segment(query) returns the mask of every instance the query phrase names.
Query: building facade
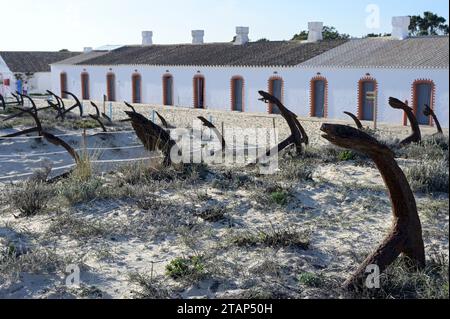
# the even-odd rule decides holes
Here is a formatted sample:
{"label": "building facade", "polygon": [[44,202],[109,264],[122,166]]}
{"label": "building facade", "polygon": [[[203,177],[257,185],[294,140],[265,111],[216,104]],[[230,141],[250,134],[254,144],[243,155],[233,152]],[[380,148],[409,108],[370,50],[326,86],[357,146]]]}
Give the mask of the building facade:
{"label": "building facade", "polygon": [[78,52],[69,52],[65,51],[59,52],[34,52],[12,51],[0,51],[0,94],[7,96],[17,91],[21,92],[25,91],[30,94],[43,94],[52,87],[50,64],[59,61],[81,54]]}
{"label": "building facade", "polygon": [[[393,124],[406,124],[404,114],[388,106],[388,98],[392,96],[408,102],[415,112],[421,125],[433,125],[432,120],[423,115],[424,104],[428,104],[434,109],[443,126],[448,128],[449,102],[448,36],[407,38],[402,30],[394,30],[397,37],[323,41],[319,32],[321,24],[311,23],[310,28],[310,40],[305,42],[248,42],[248,28],[237,28],[236,43],[218,43],[204,44],[201,31],[193,31],[193,43],[180,45],[154,45],[149,32],[143,33],[143,44],[138,46],[125,46],[109,51],[94,51],[52,64],[52,87],[55,92],[69,90],[86,100],[102,100],[105,95],[109,101],[125,101],[136,103],[179,106],[241,112],[251,112],[278,113],[276,106],[260,104],[258,90],[265,90],[276,96],[299,116],[338,119],[345,119],[344,111],[354,112],[361,120],[373,121],[376,114],[378,122]],[[376,102],[368,98],[370,93],[375,94]]]}

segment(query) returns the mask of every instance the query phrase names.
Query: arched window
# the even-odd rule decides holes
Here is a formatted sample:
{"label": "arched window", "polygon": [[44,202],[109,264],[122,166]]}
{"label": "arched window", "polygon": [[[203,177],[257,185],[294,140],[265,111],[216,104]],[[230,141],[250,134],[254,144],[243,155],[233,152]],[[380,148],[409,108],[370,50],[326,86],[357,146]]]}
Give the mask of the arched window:
{"label": "arched window", "polygon": [[[280,102],[283,102],[283,98],[284,82],[282,78],[280,77],[271,77],[269,80],[269,93],[280,100]],[[275,104],[269,103],[269,114],[281,114],[280,110],[279,109]]]}
{"label": "arched window", "polygon": [[107,81],[107,95],[108,101],[112,102],[116,101],[116,93],[115,74],[113,73],[108,73],[106,77]]}
{"label": "arched window", "polygon": [[142,103],[142,79],[140,74],[136,73],[132,75],[132,102],[135,103]]}
{"label": "arched window", "polygon": [[169,74],[167,74],[163,76],[163,105],[171,106],[174,105],[173,96],[173,76]]}
{"label": "arched window", "polygon": [[416,80],[413,84],[413,95],[412,99],[413,103],[413,109],[418,121],[420,125],[432,125],[432,118],[425,116],[424,113],[425,105],[431,106],[430,108],[434,109],[435,95],[435,85],[433,81],[429,80]]}
{"label": "arched window", "polygon": [[234,76],[231,80],[231,99],[232,103],[231,107],[232,111],[244,112],[244,81],[243,77],[239,76]]}
{"label": "arched window", "polygon": [[197,108],[204,109],[206,105],[205,104],[205,78],[201,75],[196,75],[193,80],[194,98],[194,108]]}
{"label": "arched window", "polygon": [[310,107],[312,108],[310,113],[311,117],[326,118],[328,114],[328,81],[323,76],[319,76],[312,79],[310,85],[310,90],[311,94],[310,99],[311,103]]}
{"label": "arched window", "polygon": [[81,74],[81,91],[82,99],[84,100],[88,100],[90,99],[89,80],[89,74],[86,72],[85,72]]}
{"label": "arched window", "polygon": [[370,77],[365,77],[360,80],[358,84],[358,119],[366,121],[375,121],[375,109],[377,101],[376,97],[378,89],[378,85],[376,80]]}
{"label": "arched window", "polygon": [[67,91],[67,74],[64,72],[63,71],[60,75],[60,83],[61,97],[65,99],[66,97],[67,99],[67,94],[66,94],[62,92]]}

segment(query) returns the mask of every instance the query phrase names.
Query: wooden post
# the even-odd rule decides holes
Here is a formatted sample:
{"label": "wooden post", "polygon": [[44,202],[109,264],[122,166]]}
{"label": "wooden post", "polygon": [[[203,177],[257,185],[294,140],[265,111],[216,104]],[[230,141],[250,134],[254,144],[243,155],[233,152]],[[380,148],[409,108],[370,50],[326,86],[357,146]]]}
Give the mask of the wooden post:
{"label": "wooden post", "polygon": [[276,123],[276,119],[274,116],[273,121],[273,129],[275,141],[277,144],[278,140],[278,137],[276,133],[277,133]]}
{"label": "wooden post", "polygon": [[106,114],[106,104],[107,96],[105,95],[103,95],[103,113]]}
{"label": "wooden post", "polygon": [[113,120],[113,113],[112,106],[112,102],[110,102],[109,107],[109,116],[111,120],[112,122]]}
{"label": "wooden post", "polygon": [[[82,148],[83,152],[86,153],[87,143],[86,134],[87,136],[86,132],[86,128],[83,128],[82,139],[82,145],[83,143]],[[86,155],[85,153],[84,156]]]}
{"label": "wooden post", "polygon": [[[209,128],[209,140],[213,139],[212,138],[212,130],[213,129]],[[211,114],[209,117],[209,123],[210,121],[213,125],[214,124],[213,122],[213,118]]]}
{"label": "wooden post", "polygon": [[366,93],[366,98],[368,101],[372,101],[374,105],[373,106],[374,126],[374,130],[378,129],[377,128],[378,116],[378,95],[378,91],[371,91]]}
{"label": "wooden post", "polygon": [[378,92],[376,91],[375,90],[374,103],[374,130],[377,130],[378,120],[378,95],[377,97]]}
{"label": "wooden post", "polygon": [[221,125],[221,133],[223,138],[225,138],[224,131],[224,123],[222,120]]}

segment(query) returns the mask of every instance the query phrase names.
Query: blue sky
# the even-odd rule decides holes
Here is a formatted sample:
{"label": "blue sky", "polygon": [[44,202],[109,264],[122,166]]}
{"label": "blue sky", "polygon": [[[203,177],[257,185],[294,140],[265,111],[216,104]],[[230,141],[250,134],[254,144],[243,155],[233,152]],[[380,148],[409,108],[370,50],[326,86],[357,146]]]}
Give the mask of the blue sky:
{"label": "blue sky", "polygon": [[[309,1],[293,0],[111,0],[29,0],[10,1],[2,0],[0,6],[2,26],[3,31],[0,39],[0,50],[58,50],[64,48],[77,51],[87,46],[96,47],[107,44],[136,44],[141,42],[141,30],[153,30],[155,43],[185,43],[191,41],[190,29],[204,29],[206,42],[218,42],[229,41],[233,38],[236,25],[250,26],[250,39],[255,40],[263,37],[273,40],[286,40],[299,31],[307,28],[307,21],[322,21],[327,25],[335,26],[340,32],[348,33],[354,36],[361,36],[372,32],[379,33],[390,32],[391,28],[390,20],[392,16],[417,14],[426,11],[433,11],[448,19],[449,4],[447,0],[316,0]],[[367,28],[366,20],[370,14],[365,10],[370,3],[378,6],[380,14],[379,28],[373,29]],[[4,26],[11,26],[7,32]],[[17,17],[21,18],[18,23]]]}

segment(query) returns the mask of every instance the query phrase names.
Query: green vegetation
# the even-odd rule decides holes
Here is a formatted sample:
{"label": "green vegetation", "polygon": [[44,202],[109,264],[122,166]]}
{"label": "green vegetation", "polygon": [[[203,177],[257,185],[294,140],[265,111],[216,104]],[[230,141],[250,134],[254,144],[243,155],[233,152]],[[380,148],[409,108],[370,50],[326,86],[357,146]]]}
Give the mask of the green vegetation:
{"label": "green vegetation", "polygon": [[321,287],[324,283],[324,278],[320,275],[308,272],[302,272],[298,277],[298,279],[299,283],[308,287],[317,288]]}
{"label": "green vegetation", "polygon": [[177,258],[171,261],[166,267],[166,274],[172,278],[176,280],[177,279],[189,278],[194,277],[196,278],[201,277],[205,274],[205,267],[204,262],[202,256],[194,256],[186,258]]}

